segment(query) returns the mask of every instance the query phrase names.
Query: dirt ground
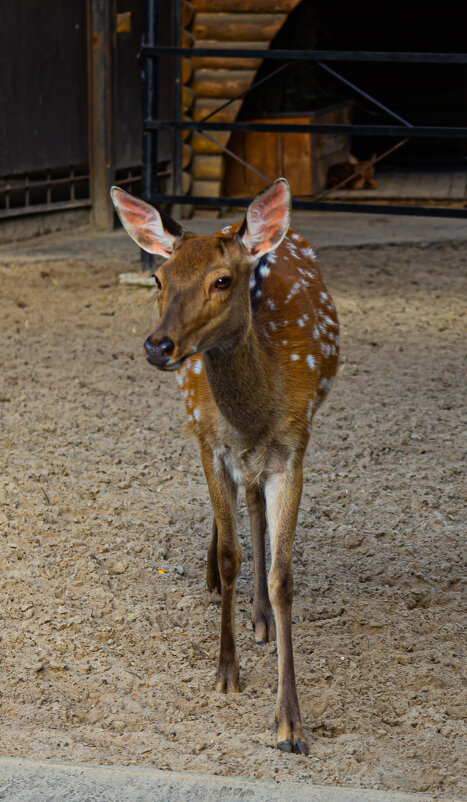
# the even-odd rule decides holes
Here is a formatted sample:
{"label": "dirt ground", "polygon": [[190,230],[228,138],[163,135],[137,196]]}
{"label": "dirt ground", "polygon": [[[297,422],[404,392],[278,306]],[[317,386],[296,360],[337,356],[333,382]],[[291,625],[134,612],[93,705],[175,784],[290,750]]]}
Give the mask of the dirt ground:
{"label": "dirt ground", "polygon": [[299,692],[310,755],[307,759],[274,750],[275,645],[255,646],[251,631],[252,557],[243,496],[238,518],[244,558],[238,585],[237,623],[242,693],[225,697],[213,691],[219,628],[219,602],[204,589],[205,557],[212,515],[195,443],[184,434],[184,409],[174,377],[153,370],[143,359],[142,342],[152,326],[152,290],[120,286],[116,276],[132,267],[125,261],[54,261],[0,266],[2,367],[0,379],[1,550],[0,601],[0,753],[6,755],[108,764],[140,764],[166,769],[461,795],[467,792],[462,718],[467,709],[465,690],[465,529],[462,523],[462,385],[465,369],[465,247],[454,243],[430,246],[329,249],[322,254],[321,267],[340,314],[343,346],[340,375],[317,419],[305,466],[305,486],[295,546],[294,638]]}

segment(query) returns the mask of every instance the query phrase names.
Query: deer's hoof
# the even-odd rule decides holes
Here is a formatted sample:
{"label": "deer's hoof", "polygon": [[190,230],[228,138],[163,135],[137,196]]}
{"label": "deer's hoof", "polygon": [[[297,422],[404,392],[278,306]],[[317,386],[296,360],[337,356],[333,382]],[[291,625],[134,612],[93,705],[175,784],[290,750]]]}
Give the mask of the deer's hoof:
{"label": "deer's hoof", "polygon": [[271,608],[254,611],[252,619],[253,623],[255,642],[258,644],[263,644],[274,641],[276,637],[276,632],[274,616],[272,609]]}
{"label": "deer's hoof", "polygon": [[238,668],[230,668],[230,667],[225,670],[219,669],[216,677],[215,690],[221,693],[239,693],[239,675]]}
{"label": "deer's hoof", "polygon": [[305,741],[301,739],[299,739],[296,743],[294,748],[294,752],[297,754],[308,756],[309,753],[307,745]]}
{"label": "deer's hoof", "polygon": [[277,747],[280,751],[288,753],[293,753],[307,756],[309,754],[308,749],[306,742],[302,739],[297,740],[294,746],[291,741],[288,739],[277,742]]}
{"label": "deer's hoof", "polygon": [[290,740],[284,740],[277,743],[277,747],[280,751],[288,753],[292,753],[293,752],[293,748],[292,744]]}

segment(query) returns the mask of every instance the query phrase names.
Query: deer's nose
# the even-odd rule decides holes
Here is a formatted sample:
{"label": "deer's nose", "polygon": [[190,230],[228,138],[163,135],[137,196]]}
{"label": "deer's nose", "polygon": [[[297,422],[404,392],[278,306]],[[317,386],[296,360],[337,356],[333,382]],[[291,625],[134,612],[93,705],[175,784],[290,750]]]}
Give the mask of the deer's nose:
{"label": "deer's nose", "polygon": [[144,344],[146,354],[146,358],[149,363],[159,368],[165,367],[169,361],[174,349],[174,344],[170,338],[165,337],[157,343],[153,343],[150,336]]}

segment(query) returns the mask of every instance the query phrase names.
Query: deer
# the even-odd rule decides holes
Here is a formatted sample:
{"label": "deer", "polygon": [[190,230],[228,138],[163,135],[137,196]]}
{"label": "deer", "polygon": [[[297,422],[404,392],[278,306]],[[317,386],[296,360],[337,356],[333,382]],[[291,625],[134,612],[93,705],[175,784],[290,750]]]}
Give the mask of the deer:
{"label": "deer", "polygon": [[[254,572],[252,619],[255,640],[259,645],[277,639],[278,682],[275,715],[277,731],[276,747],[286,753],[308,754],[297,695],[292,638],[292,605],[293,589],[292,550],[302,492],[304,455],[310,436],[313,417],[327,395],[337,370],[339,350],[339,327],[335,305],[324,284],[313,249],[301,235],[290,227],[291,195],[287,180],[279,178],[252,201],[241,224],[228,225],[212,236],[194,235],[147,203],[114,186],[111,190],[112,201],[127,233],[144,250],[165,260],[155,271],[159,320],[144,345],[147,362],[162,371],[174,371],[186,405],[189,431],[196,436],[214,515],[211,538],[207,551],[206,582],[210,590],[217,589],[221,596],[220,644],[215,687],[220,693],[239,692],[239,667],[235,631],[235,590],[242,554],[236,527],[237,492],[243,484],[250,522]],[[266,573],[265,536],[268,529],[271,561]]]}

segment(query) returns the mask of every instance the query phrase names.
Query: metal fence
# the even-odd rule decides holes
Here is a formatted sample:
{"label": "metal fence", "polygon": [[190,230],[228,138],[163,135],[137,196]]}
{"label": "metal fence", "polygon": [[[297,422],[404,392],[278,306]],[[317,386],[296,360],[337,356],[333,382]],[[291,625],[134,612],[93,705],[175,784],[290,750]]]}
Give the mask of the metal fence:
{"label": "metal fence", "polygon": [[[392,52],[336,51],[238,49],[226,47],[212,48],[180,48],[181,23],[179,2],[172,3],[172,46],[161,46],[159,32],[160,0],[148,0],[143,47],[140,53],[143,65],[145,107],[143,165],[143,194],[150,202],[215,207],[246,207],[252,199],[247,197],[222,197],[183,195],[181,189],[181,168],[182,131],[190,130],[203,133],[221,131],[246,131],[295,133],[344,134],[376,137],[392,137],[397,140],[394,146],[372,160],[373,164],[379,162],[410,139],[421,138],[467,138],[467,127],[413,125],[330,67],[328,62],[375,62],[417,64],[442,64],[467,65],[467,54]],[[212,118],[222,109],[254,90],[259,84],[271,79],[294,60],[303,60],[313,62],[370,104],[399,124],[373,125],[288,124],[283,123],[213,122]],[[250,58],[282,61],[283,65],[244,92],[222,104],[202,120],[194,122],[182,120],[181,95],[180,58],[189,56],[206,57]],[[308,200],[293,198],[293,208],[324,211],[356,212],[374,214],[418,215],[446,217],[467,217],[467,209],[396,204],[323,201],[325,196],[337,188],[333,187]],[[174,119],[160,119],[158,112],[157,94],[160,58],[170,56],[174,61],[174,76],[173,97]],[[173,171],[172,194],[167,194],[159,191],[157,172],[158,154],[158,134],[162,131],[171,131],[173,139]],[[226,152],[260,175],[258,170],[245,162],[227,148],[219,146]]]}

